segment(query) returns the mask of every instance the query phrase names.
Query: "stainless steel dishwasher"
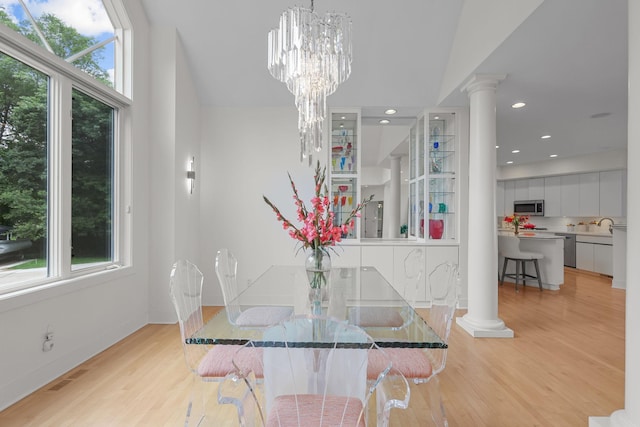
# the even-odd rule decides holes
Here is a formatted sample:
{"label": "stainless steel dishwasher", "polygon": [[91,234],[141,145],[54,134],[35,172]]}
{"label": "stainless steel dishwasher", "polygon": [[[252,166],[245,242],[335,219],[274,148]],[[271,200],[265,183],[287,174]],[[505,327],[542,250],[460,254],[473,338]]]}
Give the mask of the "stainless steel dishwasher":
{"label": "stainless steel dishwasher", "polygon": [[560,233],[556,233],[556,236],[560,236],[564,237],[564,265],[570,267],[576,268],[576,234]]}

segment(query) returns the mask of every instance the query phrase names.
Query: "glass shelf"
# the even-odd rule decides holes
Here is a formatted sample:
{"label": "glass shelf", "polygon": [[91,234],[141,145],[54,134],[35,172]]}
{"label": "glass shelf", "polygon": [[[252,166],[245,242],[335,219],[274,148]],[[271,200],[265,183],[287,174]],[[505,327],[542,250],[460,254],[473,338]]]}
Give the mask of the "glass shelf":
{"label": "glass shelf", "polygon": [[418,239],[433,240],[457,240],[457,227],[458,217],[457,213],[458,193],[456,178],[458,157],[457,152],[456,117],[455,112],[426,112],[416,122],[415,128],[410,133],[411,142],[410,147],[411,152],[410,161],[410,234]]}
{"label": "glass shelf", "polygon": [[357,140],[358,136],[358,115],[355,113],[332,113],[331,150],[331,170],[332,174],[358,174],[357,166],[358,146]]}
{"label": "glass shelf", "polygon": [[[330,188],[330,207],[334,215],[334,225],[342,225],[361,201],[360,176],[359,166],[360,144],[360,113],[358,109],[348,109],[340,110],[336,109],[331,112],[330,126],[331,130],[330,143],[330,150],[328,154],[328,164]],[[361,223],[360,218],[354,218],[355,227],[347,233],[343,233],[342,239],[356,239],[360,237]]]}

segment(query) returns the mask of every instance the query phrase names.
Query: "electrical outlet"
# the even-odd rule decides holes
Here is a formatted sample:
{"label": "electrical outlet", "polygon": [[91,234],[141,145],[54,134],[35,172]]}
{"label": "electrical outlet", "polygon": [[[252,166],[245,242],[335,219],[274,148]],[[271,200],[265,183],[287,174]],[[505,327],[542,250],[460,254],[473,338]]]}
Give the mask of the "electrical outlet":
{"label": "electrical outlet", "polygon": [[43,352],[47,352],[52,350],[54,345],[54,340],[53,342],[54,334],[51,325],[48,325],[47,330],[44,337],[45,338],[43,344],[42,348]]}

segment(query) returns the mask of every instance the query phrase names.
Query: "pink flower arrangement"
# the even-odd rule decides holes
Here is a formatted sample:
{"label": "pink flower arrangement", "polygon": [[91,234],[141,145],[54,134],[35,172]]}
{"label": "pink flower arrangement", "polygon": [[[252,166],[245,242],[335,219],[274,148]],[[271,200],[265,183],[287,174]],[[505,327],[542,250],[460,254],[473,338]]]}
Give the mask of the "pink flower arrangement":
{"label": "pink flower arrangement", "polygon": [[360,217],[360,211],[372,200],[373,196],[364,200],[353,209],[345,220],[341,224],[336,224],[335,215],[330,206],[329,193],[326,183],[326,167],[320,168],[320,162],[318,161],[315,171],[314,179],[315,183],[315,195],[310,199],[312,209],[308,209],[304,202],[300,199],[296,186],[290,174],[288,174],[293,193],[294,202],[297,208],[297,218],[301,225],[297,226],[283,216],[279,210],[267,197],[263,196],[264,201],[270,206],[275,213],[277,220],[282,222],[283,229],[288,231],[290,236],[301,243],[304,249],[308,248],[317,249],[334,245],[341,241],[342,235],[347,233],[355,227],[355,217]]}
{"label": "pink flower arrangement", "polygon": [[528,216],[519,216],[514,214],[514,215],[504,217],[504,221],[510,223],[515,227],[517,228],[519,225],[527,223],[527,222],[529,218]]}

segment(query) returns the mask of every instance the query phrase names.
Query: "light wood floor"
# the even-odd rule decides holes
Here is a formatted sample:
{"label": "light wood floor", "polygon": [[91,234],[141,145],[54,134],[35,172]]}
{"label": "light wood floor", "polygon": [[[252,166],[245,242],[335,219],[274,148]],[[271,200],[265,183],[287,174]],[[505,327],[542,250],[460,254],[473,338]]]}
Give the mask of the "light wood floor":
{"label": "light wood floor", "polygon": [[[441,390],[451,426],[587,426],[589,416],[607,416],[624,406],[624,326],[625,291],[611,288],[611,279],[566,269],[565,282],[560,291],[540,291],[532,286],[516,294],[511,283],[499,288],[499,316],[515,333],[515,339],[474,339],[455,324],[452,329],[446,370],[440,375]],[[182,426],[191,384],[184,361],[177,325],[148,325],[105,351],[0,413],[0,426]],[[392,415],[392,426],[427,426],[425,386],[412,386],[411,408],[407,411],[395,410]],[[213,425],[234,425],[233,411],[226,411]]]}

